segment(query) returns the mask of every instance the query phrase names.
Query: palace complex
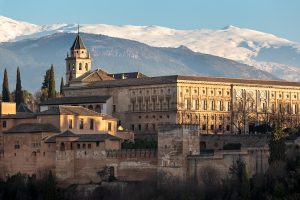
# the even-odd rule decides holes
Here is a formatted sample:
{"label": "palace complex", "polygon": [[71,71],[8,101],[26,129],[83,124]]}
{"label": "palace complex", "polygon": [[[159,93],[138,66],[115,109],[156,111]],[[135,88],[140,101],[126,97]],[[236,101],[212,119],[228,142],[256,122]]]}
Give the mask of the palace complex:
{"label": "palace complex", "polygon": [[[249,80],[226,78],[172,75],[168,76],[149,77],[139,72],[111,74],[101,69],[92,70],[92,58],[81,37],[79,32],[66,58],[66,84],[64,88],[65,96],[44,101],[39,106],[39,111],[34,113],[27,110],[17,113],[15,104],[2,102],[0,106],[0,145],[1,155],[0,160],[1,176],[5,176],[14,174],[19,172],[31,174],[38,174],[48,170],[53,171],[60,182],[65,184],[99,182],[115,176],[118,180],[131,181],[138,181],[153,177],[159,172],[185,179],[193,177],[198,178],[202,170],[208,167],[215,167],[219,172],[221,177],[227,176],[229,168],[236,160],[241,159],[245,162],[250,175],[260,172],[264,172],[268,166],[268,146],[269,134],[259,134],[259,126],[271,126],[273,121],[279,119],[287,126],[294,126],[299,125],[300,83],[282,81],[260,80]],[[157,141],[157,149],[127,149],[122,147],[123,141],[132,141],[137,140]],[[240,144],[239,148],[227,150],[223,147],[229,144]]]}

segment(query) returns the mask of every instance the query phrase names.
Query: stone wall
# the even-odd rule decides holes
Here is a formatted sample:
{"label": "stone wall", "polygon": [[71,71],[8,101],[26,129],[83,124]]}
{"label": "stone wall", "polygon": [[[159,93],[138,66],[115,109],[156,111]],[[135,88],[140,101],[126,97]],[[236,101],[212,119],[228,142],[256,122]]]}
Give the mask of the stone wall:
{"label": "stone wall", "polygon": [[[251,137],[236,135],[227,136],[223,135],[209,135],[205,136],[199,135],[199,130],[197,126],[179,125],[172,125],[168,126],[164,126],[158,133],[158,172],[170,176],[176,177],[180,179],[191,179],[200,180],[202,175],[207,168],[213,168],[221,179],[231,175],[229,173],[229,168],[236,164],[237,159],[245,163],[250,176],[256,173],[266,172],[268,165],[269,152],[267,146],[268,136],[255,136]],[[238,150],[219,150],[218,146],[223,147],[223,144],[239,142],[243,144],[242,149]],[[201,142],[206,142],[208,147],[211,147],[210,151],[200,151]],[[216,142],[219,145],[215,145]]]}
{"label": "stone wall", "polygon": [[92,182],[97,183],[107,178],[107,169],[112,170],[114,175],[118,180],[129,181],[133,181],[144,180],[155,176],[157,163],[156,155],[156,151],[143,150],[137,151],[139,150],[126,151],[122,150],[118,151],[117,150],[113,151],[97,150],[92,149],[88,150],[81,150],[59,151],[55,152],[57,156],[56,161],[56,175],[59,181],[66,184],[79,183],[88,183]]}

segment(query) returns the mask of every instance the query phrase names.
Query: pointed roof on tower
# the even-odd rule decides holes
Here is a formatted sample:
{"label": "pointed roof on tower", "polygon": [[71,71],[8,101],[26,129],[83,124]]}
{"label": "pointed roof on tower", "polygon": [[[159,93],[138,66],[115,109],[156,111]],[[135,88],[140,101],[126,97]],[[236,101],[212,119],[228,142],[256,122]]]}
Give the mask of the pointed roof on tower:
{"label": "pointed roof on tower", "polygon": [[78,49],[86,49],[85,45],[84,45],[83,41],[80,36],[79,31],[79,24],[78,27],[78,32],[75,40],[71,48],[71,50]]}

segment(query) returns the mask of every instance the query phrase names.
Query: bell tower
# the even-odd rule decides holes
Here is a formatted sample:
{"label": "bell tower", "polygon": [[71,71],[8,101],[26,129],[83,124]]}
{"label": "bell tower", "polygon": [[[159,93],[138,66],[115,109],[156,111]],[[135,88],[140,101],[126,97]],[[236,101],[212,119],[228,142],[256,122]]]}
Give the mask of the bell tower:
{"label": "bell tower", "polygon": [[70,49],[70,56],[68,52],[66,59],[66,83],[68,84],[70,80],[74,79],[78,77],[91,70],[91,59],[90,54],[87,50],[80,36],[79,31],[79,25],[78,28],[78,32],[74,42]]}

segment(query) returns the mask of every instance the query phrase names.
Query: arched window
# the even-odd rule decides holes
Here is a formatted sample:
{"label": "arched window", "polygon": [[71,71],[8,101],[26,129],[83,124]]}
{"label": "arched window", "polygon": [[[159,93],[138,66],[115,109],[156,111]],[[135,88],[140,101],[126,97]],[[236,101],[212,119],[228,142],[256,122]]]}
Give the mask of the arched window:
{"label": "arched window", "polygon": [[96,105],[95,110],[97,112],[101,113],[101,106],[100,105]]}
{"label": "arched window", "polygon": [[88,63],[86,63],[85,66],[85,70],[88,71]]}
{"label": "arched window", "polygon": [[69,63],[68,67],[69,69],[67,70],[71,71],[71,64]]}
{"label": "arched window", "polygon": [[82,70],[82,63],[79,63],[79,70]]}
{"label": "arched window", "polygon": [[89,104],[88,109],[93,110],[93,106],[91,104],[90,106]]}

